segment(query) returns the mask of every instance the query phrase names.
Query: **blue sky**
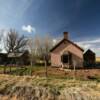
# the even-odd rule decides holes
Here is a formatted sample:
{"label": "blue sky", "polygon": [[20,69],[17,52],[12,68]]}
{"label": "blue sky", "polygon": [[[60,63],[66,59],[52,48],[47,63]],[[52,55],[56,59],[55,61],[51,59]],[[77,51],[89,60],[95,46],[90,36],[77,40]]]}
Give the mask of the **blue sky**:
{"label": "blue sky", "polygon": [[70,38],[86,49],[90,48],[96,52],[98,57],[99,56],[100,56],[99,50],[100,52],[100,45],[99,47],[100,41],[100,0],[0,0],[0,29],[5,29],[13,28],[20,32],[21,33],[26,35],[30,35],[39,34],[43,36],[44,35],[48,33],[54,38],[62,36],[63,31],[68,31],[70,34]]}

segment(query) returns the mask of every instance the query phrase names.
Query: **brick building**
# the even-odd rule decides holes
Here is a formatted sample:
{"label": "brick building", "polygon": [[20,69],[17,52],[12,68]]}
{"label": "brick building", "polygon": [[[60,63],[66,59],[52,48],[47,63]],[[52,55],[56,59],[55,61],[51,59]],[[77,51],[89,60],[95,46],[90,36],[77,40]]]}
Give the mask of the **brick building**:
{"label": "brick building", "polygon": [[83,67],[83,54],[84,50],[76,44],[70,40],[69,40],[68,36],[68,32],[64,32],[64,38],[50,50],[51,54],[51,66],[62,67],[72,68],[74,65],[78,67]]}

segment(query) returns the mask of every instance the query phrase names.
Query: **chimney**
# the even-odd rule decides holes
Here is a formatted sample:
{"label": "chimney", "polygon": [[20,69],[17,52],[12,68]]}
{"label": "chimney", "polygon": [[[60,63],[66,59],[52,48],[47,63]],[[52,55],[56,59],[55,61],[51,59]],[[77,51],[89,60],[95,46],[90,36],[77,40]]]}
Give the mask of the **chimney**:
{"label": "chimney", "polygon": [[68,32],[63,32],[64,36],[64,39],[68,39]]}

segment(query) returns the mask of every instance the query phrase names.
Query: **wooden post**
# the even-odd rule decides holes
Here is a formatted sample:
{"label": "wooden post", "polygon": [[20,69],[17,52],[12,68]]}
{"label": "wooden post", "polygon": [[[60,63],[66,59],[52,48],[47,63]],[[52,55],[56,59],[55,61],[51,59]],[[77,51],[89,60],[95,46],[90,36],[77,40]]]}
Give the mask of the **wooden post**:
{"label": "wooden post", "polygon": [[74,59],[73,63],[74,67],[74,79],[76,79],[76,61]]}
{"label": "wooden post", "polygon": [[47,63],[48,57],[47,59],[47,54],[44,55],[45,67],[45,73],[46,79],[48,75],[47,74]]}
{"label": "wooden post", "polygon": [[10,67],[10,74],[11,72],[11,65]]}
{"label": "wooden post", "polygon": [[45,75],[47,78],[47,62],[45,60]]}
{"label": "wooden post", "polygon": [[4,64],[4,75],[6,72],[6,66]]}
{"label": "wooden post", "polygon": [[30,70],[30,74],[32,77],[32,67],[34,66],[31,66]]}

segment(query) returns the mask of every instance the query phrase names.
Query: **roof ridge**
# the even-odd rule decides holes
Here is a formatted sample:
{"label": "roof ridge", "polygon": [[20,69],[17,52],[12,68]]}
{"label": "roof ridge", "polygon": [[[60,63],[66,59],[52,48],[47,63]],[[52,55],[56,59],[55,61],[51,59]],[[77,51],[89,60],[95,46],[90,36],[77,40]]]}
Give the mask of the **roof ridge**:
{"label": "roof ridge", "polygon": [[68,39],[63,39],[55,45],[50,51],[51,52],[59,46],[62,42],[66,40],[67,41],[69,42],[78,48],[82,51],[84,51],[82,48],[72,41]]}

